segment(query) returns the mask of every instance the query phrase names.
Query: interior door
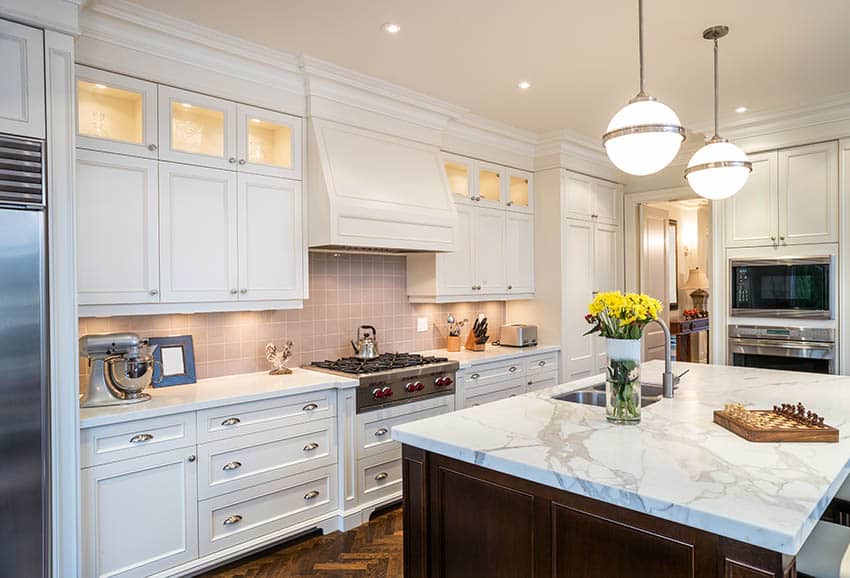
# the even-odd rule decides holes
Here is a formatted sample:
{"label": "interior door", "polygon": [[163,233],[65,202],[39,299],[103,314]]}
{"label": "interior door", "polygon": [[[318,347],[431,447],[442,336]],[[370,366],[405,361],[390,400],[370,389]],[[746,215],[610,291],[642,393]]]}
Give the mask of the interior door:
{"label": "interior door", "polygon": [[563,237],[564,241],[563,258],[570,269],[579,272],[567,278],[565,284],[565,301],[563,325],[566,329],[565,347],[566,369],[565,381],[591,376],[595,374],[594,341],[600,339],[597,335],[583,335],[589,328],[584,319],[595,290],[594,277],[594,224],[586,220],[566,219]]}
{"label": "interior door", "polygon": [[303,263],[301,209],[301,183],[297,181],[256,175],[240,174],[238,178],[238,233],[240,301],[248,300],[298,299],[303,297]]}
{"label": "interior door", "polygon": [[[639,205],[641,253],[640,270],[641,292],[660,300],[663,305],[661,316],[664,320],[668,321],[668,311],[667,280],[668,270],[667,247],[668,213],[664,210],[644,205]],[[657,359],[664,359],[665,340],[662,328],[655,323],[650,323],[644,330],[643,344],[644,360]]]}
{"label": "interior door", "polygon": [[235,172],[160,162],[160,189],[161,279],[164,302],[233,301],[238,297],[237,256],[237,178]]}
{"label": "interior door", "polygon": [[475,233],[475,258],[480,288],[477,292],[483,295],[492,294],[505,294],[507,285],[506,276],[505,249],[506,219],[506,213],[504,209],[480,207],[476,207],[475,218],[476,222]]}

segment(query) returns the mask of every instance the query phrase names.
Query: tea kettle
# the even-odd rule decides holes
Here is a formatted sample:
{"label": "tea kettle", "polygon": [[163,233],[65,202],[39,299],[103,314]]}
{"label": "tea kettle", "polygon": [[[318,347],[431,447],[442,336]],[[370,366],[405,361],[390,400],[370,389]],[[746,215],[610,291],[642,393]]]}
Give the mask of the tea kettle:
{"label": "tea kettle", "polygon": [[357,343],[350,341],[357,358],[367,360],[376,358],[379,354],[378,347],[378,343],[376,337],[376,330],[373,326],[367,325],[361,325],[357,331]]}

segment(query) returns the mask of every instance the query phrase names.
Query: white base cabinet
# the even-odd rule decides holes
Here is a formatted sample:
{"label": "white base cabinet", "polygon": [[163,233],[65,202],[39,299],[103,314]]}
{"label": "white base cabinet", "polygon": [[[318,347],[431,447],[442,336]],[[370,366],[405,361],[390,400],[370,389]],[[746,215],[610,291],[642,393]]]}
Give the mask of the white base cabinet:
{"label": "white base cabinet", "polygon": [[103,577],[141,578],[195,559],[198,555],[197,468],[194,446],[92,467],[82,471],[82,498],[83,574],[86,578]]}
{"label": "white base cabinet", "polygon": [[558,384],[559,353],[552,352],[479,365],[460,371],[457,376],[456,404],[458,408],[473,407],[553,386]]}

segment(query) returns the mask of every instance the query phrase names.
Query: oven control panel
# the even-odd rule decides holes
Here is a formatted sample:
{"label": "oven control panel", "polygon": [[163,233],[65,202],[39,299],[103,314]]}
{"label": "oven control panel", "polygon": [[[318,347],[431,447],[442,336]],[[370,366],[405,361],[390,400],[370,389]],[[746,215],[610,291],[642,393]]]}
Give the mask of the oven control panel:
{"label": "oven control panel", "polygon": [[445,395],[450,395],[454,393],[455,376],[454,372],[435,372],[396,378],[384,376],[380,379],[372,380],[367,378],[362,381],[357,392],[357,412],[373,410],[392,405],[397,405],[429,397]]}

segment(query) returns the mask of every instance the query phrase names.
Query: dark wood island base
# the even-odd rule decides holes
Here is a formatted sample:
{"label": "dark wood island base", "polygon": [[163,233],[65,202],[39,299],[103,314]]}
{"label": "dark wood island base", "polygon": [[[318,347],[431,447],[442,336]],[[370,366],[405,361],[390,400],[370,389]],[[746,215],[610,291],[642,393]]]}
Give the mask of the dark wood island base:
{"label": "dark wood island base", "polygon": [[405,445],[403,452],[404,509],[404,578],[792,578],[796,578],[795,558],[707,532],[536,483]]}

